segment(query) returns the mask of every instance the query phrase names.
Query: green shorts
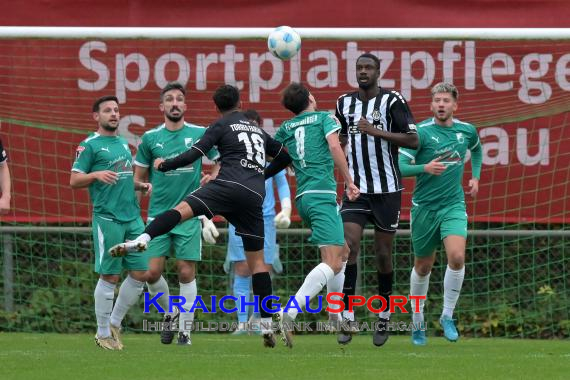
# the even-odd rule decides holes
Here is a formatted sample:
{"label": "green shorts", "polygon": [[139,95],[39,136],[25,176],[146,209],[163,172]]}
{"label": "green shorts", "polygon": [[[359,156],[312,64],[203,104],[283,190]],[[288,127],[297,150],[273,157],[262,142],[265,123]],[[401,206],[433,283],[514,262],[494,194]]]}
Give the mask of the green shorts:
{"label": "green shorts", "polygon": [[[155,237],[149,244],[146,253],[151,258],[166,257],[170,257],[173,251],[177,260],[200,261],[201,259],[202,242],[201,237],[201,221],[197,218],[192,218],[178,225],[171,231],[163,235]],[[154,219],[149,217],[148,221],[149,223]]]}
{"label": "green shorts", "polygon": [[113,246],[128,240],[132,240],[144,232],[144,224],[140,216],[131,222],[117,222],[105,217],[102,217],[94,214],[92,221],[92,230],[95,254],[95,272],[105,275],[121,274],[124,269],[131,271],[144,271],[148,270],[148,262],[149,258],[146,254],[136,253],[129,253],[128,256],[115,258],[109,255],[108,250]]}
{"label": "green shorts", "polygon": [[343,224],[339,211],[339,206],[336,201],[336,194],[320,193],[306,193],[296,199],[296,206],[302,219],[312,231],[312,236],[308,239],[312,243],[320,246],[327,245],[345,245]]}
{"label": "green shorts", "polygon": [[432,255],[436,249],[440,247],[441,241],[448,236],[453,235],[467,237],[467,216],[465,203],[458,203],[436,210],[431,210],[419,205],[414,205],[411,210],[411,235],[414,255],[420,257],[427,257]]}

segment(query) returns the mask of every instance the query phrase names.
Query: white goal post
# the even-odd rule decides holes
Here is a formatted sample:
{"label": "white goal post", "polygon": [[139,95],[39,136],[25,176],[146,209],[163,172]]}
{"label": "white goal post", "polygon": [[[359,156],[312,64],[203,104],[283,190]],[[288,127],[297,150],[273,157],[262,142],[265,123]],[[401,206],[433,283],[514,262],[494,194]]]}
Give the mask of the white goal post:
{"label": "white goal post", "polygon": [[[334,40],[338,39],[365,40],[376,39],[380,40],[455,39],[490,40],[555,40],[570,39],[570,28],[295,28],[302,38]],[[199,28],[135,27],[11,27],[2,26],[0,30],[0,38],[38,38],[71,39],[94,38],[151,39],[178,39],[201,40],[245,39],[262,39],[268,36],[273,28],[213,28],[203,27]]]}

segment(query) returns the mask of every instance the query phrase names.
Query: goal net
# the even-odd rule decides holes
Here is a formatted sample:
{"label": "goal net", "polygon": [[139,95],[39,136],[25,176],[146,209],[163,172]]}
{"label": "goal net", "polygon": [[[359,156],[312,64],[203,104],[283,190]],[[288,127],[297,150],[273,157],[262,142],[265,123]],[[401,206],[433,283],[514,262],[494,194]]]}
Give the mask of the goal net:
{"label": "goal net", "polygon": [[[76,145],[96,128],[91,116],[91,105],[98,96],[113,95],[119,98],[121,115],[120,130],[135,151],[141,135],[163,121],[158,107],[160,89],[169,81],[179,81],[188,87],[186,121],[206,126],[217,118],[211,96],[217,86],[226,83],[240,87],[243,108],[256,108],[264,120],[264,126],[272,135],[280,123],[291,116],[279,102],[279,92],[291,81],[303,81],[315,96],[320,110],[333,110],[337,96],[356,89],[355,59],[363,52],[375,53],[381,60],[380,86],[397,90],[408,100],[417,122],[429,118],[430,88],[439,81],[451,81],[460,91],[457,117],[477,126],[484,152],[480,192],[476,200],[467,199],[470,226],[464,287],[456,311],[461,333],[472,336],[538,337],[569,337],[570,329],[569,233],[570,209],[568,186],[570,179],[570,69],[569,34],[524,34],[492,35],[478,30],[434,34],[432,30],[406,31],[299,29],[303,41],[301,53],[286,63],[268,54],[265,38],[269,29],[148,29],[0,28],[0,136],[8,153],[13,182],[12,211],[1,218],[0,236],[3,253],[0,301],[0,331],[87,331],[94,326],[92,295],[95,280],[87,190],[71,191],[68,179]],[[294,294],[311,268],[320,260],[316,248],[307,243],[307,230],[278,235],[283,272],[274,276],[274,292],[282,297]],[[205,245],[198,273],[199,294],[220,296],[232,291],[223,268],[226,248],[224,236],[217,245]],[[407,179],[401,214],[401,229],[394,248],[395,294],[409,294],[409,275],[413,261],[408,230],[412,181]],[[365,234],[360,262],[359,293],[370,297],[377,291],[372,234]],[[426,319],[434,329],[441,310],[445,255],[439,251],[426,306]],[[129,328],[140,329],[144,315],[136,310],[128,319]],[[198,313],[197,319],[231,320],[231,315]],[[168,280],[175,295],[176,273],[169,264]],[[325,314],[304,316],[306,321],[321,321],[327,318]],[[370,312],[358,310],[358,319],[372,321]],[[394,320],[410,321],[408,314],[397,313]],[[471,169],[468,163],[465,178],[465,186]],[[289,177],[293,192],[295,180]]]}

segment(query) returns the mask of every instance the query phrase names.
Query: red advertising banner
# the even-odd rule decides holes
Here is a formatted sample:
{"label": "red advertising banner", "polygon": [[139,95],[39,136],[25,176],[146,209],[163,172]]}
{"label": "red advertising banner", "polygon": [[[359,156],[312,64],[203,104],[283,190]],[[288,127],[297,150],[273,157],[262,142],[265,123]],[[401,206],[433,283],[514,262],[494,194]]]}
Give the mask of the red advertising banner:
{"label": "red advertising banner", "polygon": [[[158,108],[160,88],[174,79],[187,85],[188,92],[186,121],[207,126],[217,117],[211,97],[215,88],[224,83],[236,84],[242,91],[243,108],[256,108],[264,118],[264,126],[271,131],[291,115],[279,105],[279,93],[290,81],[303,81],[316,97],[320,109],[334,109],[337,97],[356,88],[355,60],[362,52],[372,52],[381,59],[381,86],[399,91],[408,101],[417,121],[429,117],[430,87],[441,80],[452,81],[460,90],[458,118],[476,125],[483,144],[484,163],[479,197],[469,203],[469,215],[474,221],[561,223],[570,221],[567,189],[570,178],[570,130],[567,126],[570,107],[570,46],[567,42],[547,41],[480,41],[460,40],[438,41],[304,41],[301,53],[290,62],[281,61],[268,54],[264,41],[102,40],[0,40],[0,135],[9,153],[14,183],[14,212],[1,220],[44,222],[73,222],[90,220],[87,191],[69,189],[69,175],[76,145],[96,128],[91,113],[91,104],[99,95],[114,94],[120,99],[121,134],[128,138],[134,151],[141,133],[161,123],[162,116]],[[402,219],[408,219],[412,181],[406,180],[406,192],[403,202]]]}
{"label": "red advertising banner", "polygon": [[361,0],[357,3],[344,0],[311,1],[303,0],[248,0],[170,1],[166,7],[164,3],[151,0],[124,1],[104,0],[95,1],[85,0],[27,0],[25,6],[16,1],[3,1],[0,17],[0,25],[11,26],[58,26],[173,27],[275,27],[281,25],[290,25],[294,27],[363,27],[386,28],[404,27],[411,28],[426,27],[441,28],[504,27],[543,28],[568,27],[570,14],[566,0],[521,1],[517,0],[476,0],[448,2],[444,4],[437,0]]}

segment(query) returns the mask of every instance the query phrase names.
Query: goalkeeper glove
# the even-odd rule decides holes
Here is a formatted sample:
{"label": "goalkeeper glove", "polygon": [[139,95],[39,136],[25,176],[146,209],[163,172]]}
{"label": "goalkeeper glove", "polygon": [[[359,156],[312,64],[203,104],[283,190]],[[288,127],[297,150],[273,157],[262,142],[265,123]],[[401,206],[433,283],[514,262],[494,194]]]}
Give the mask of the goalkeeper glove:
{"label": "goalkeeper glove", "polygon": [[202,223],[202,236],[204,241],[211,244],[216,244],[216,239],[219,235],[219,233],[215,225],[211,220],[206,217],[201,217]]}
{"label": "goalkeeper glove", "polygon": [[289,198],[284,198],[281,202],[281,211],[275,216],[274,221],[276,227],[282,229],[288,228],[291,223],[290,216],[291,218],[291,202]]}

